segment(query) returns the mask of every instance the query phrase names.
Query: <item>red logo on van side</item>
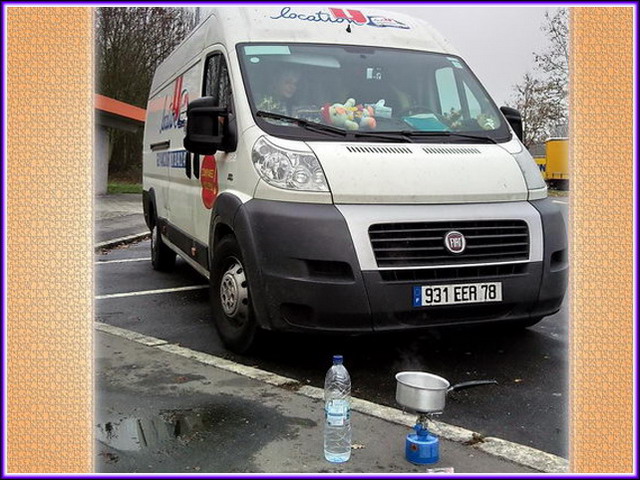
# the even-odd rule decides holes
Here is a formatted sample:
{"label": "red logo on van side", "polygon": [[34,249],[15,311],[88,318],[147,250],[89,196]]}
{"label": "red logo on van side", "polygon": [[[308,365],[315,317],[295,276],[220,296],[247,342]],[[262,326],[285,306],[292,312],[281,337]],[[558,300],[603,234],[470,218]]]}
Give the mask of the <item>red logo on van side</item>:
{"label": "red logo on van side", "polygon": [[219,191],[217,170],[215,158],[213,155],[206,155],[203,160],[200,176],[202,188],[202,200],[205,208],[210,209],[213,207]]}
{"label": "red logo on van side", "polygon": [[186,114],[189,101],[189,97],[187,89],[183,87],[183,76],[179,76],[175,81],[173,95],[170,100],[168,96],[165,97],[163,111],[160,128],[161,132],[168,129],[177,128],[183,128],[186,121]]}

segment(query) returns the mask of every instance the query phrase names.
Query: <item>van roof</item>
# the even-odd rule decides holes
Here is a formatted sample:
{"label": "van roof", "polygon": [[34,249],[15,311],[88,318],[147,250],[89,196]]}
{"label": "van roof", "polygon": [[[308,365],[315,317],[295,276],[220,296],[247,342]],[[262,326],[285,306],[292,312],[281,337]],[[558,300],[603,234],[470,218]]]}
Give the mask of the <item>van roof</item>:
{"label": "van roof", "polygon": [[228,7],[216,8],[167,58],[156,70],[151,90],[152,94],[175,75],[210,45],[224,44],[229,52],[239,43],[265,42],[314,43],[361,45],[409,49],[453,54],[458,55],[456,51],[443,36],[426,22],[403,14],[361,6],[345,8],[295,4],[287,7],[273,5],[255,8],[245,7]]}

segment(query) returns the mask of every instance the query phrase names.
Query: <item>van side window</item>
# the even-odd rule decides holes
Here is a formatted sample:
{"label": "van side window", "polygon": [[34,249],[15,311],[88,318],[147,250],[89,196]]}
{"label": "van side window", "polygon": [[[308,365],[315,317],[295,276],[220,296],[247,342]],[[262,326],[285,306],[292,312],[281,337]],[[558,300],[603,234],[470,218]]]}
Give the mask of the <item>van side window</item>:
{"label": "van side window", "polygon": [[467,82],[463,82],[464,86],[464,89],[468,104],[469,108],[469,111],[471,118],[477,118],[482,112],[482,108],[479,101],[466,83]]}
{"label": "van side window", "polygon": [[461,111],[461,103],[454,75],[453,68],[449,67],[438,69],[435,73],[436,82],[440,103],[441,113],[446,114],[452,111]]}
{"label": "van side window", "polygon": [[205,70],[204,89],[204,95],[213,97],[216,101],[216,105],[229,108],[231,105],[231,85],[228,73],[226,62],[222,54],[215,54],[207,58]]}
{"label": "van side window", "polygon": [[493,108],[489,102],[488,98],[477,84],[468,81],[461,73],[461,69],[457,70],[451,67],[445,67],[435,71],[435,81],[440,107],[440,112],[448,125],[453,130],[464,128],[469,129],[496,130],[500,125],[500,119],[492,112]]}

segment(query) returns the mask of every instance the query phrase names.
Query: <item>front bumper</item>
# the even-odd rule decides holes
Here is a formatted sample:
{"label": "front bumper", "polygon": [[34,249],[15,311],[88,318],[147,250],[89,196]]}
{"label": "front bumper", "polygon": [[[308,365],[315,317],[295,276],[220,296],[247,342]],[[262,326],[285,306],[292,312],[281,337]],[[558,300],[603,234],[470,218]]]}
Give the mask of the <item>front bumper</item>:
{"label": "front bumper", "polygon": [[[514,320],[551,315],[560,308],[567,284],[566,235],[560,213],[550,201],[530,202],[540,212],[544,234],[544,248],[541,261],[499,266],[450,268],[426,271],[417,269],[400,271],[362,270],[347,222],[342,214],[335,206],[252,200],[240,207],[234,219],[234,229],[243,252],[251,284],[252,298],[258,321],[265,328],[277,330],[317,330],[352,333],[422,328],[432,326]],[[419,285],[486,282],[503,282],[503,302],[493,303],[414,308],[412,301],[413,287]]]}

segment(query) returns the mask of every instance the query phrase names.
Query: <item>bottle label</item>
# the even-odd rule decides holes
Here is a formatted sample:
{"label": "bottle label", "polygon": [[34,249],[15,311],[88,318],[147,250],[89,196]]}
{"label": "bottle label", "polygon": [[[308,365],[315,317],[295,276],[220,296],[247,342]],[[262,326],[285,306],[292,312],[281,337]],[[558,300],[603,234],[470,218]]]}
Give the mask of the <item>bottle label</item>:
{"label": "bottle label", "polygon": [[326,421],[328,426],[344,426],[347,420],[349,420],[350,414],[350,405],[348,400],[337,399],[329,401],[326,405]]}

